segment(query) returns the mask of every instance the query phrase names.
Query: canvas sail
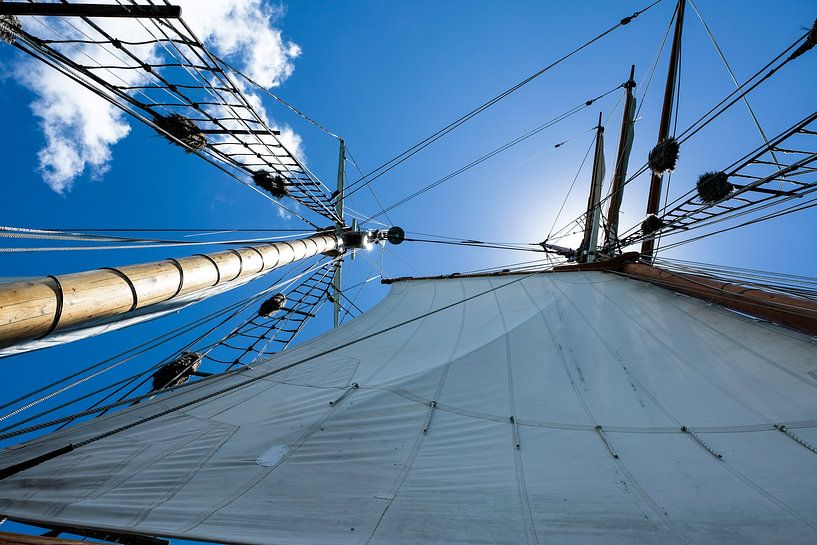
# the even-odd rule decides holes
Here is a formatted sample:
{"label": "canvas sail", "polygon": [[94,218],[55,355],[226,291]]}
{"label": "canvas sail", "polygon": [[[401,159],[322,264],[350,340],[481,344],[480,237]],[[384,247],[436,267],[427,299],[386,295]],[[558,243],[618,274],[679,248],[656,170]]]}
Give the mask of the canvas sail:
{"label": "canvas sail", "polygon": [[76,449],[0,481],[0,513],[17,520],[241,544],[454,544],[766,543],[812,544],[817,531],[817,454],[810,445],[817,444],[817,351],[812,339],[654,286],[602,272],[570,272],[398,281],[384,301],[358,319],[244,372],[203,380],[173,393],[2,452],[2,468],[74,443]]}

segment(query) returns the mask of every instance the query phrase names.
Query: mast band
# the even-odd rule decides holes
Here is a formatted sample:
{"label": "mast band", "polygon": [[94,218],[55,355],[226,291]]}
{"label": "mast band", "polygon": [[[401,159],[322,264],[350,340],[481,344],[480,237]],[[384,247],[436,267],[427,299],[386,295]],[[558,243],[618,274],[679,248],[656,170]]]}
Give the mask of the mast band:
{"label": "mast band", "polygon": [[216,269],[217,277],[215,282],[212,286],[218,285],[221,281],[221,272],[219,267],[216,261],[211,257],[205,254],[194,254],[195,256],[204,258],[211,262]]}
{"label": "mast band", "polygon": [[138,294],[135,286],[131,280],[126,274],[119,270],[115,268],[111,267],[105,267],[98,270],[104,270],[111,271],[125,281],[130,289],[132,296],[133,302],[130,308],[127,312],[130,312],[136,309],[138,305]]}
{"label": "mast band", "polygon": [[59,279],[55,276],[49,274],[48,278],[54,281],[55,286],[52,287],[56,296],[56,307],[53,321],[46,332],[38,338],[44,338],[51,334],[56,328],[61,318],[64,302],[64,296],[62,287]]}
{"label": "mast band", "polygon": [[176,267],[179,273],[179,283],[177,288],[174,294],[167,299],[172,299],[179,295],[183,289],[184,283],[184,270],[182,266],[176,259],[172,258],[168,258],[167,260]]}

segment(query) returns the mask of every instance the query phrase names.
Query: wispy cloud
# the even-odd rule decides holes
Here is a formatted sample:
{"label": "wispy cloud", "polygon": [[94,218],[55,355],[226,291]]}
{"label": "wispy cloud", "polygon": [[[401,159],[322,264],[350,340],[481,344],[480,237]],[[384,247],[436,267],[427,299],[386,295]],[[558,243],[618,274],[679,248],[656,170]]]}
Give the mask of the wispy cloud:
{"label": "wispy cloud", "polygon": [[[38,152],[39,168],[44,181],[55,191],[61,194],[69,191],[77,178],[85,173],[97,179],[109,170],[113,152],[112,147],[129,133],[128,119],[119,109],[42,63],[27,60],[17,68],[18,78],[37,96],[30,106],[43,131],[46,145]],[[260,84],[269,87],[277,86],[293,73],[293,60],[301,53],[297,45],[284,39],[276,24],[283,14],[282,9],[258,0],[176,0],[182,7],[184,19],[201,40],[218,54],[228,58]],[[66,22],[50,19],[30,23],[35,34],[49,33],[58,36],[80,37],[84,33],[95,35],[82,21]],[[71,46],[70,56],[89,62],[92,58],[101,64],[122,65],[122,54],[114,49],[91,45]],[[120,39],[137,41],[145,38],[145,31],[138,23],[128,20],[105,20],[105,30]],[[114,70],[104,75],[128,86],[143,84],[140,70]],[[275,127],[282,131],[281,140],[294,154],[301,156],[300,139],[289,127]],[[140,46],[139,54],[151,61],[157,60],[162,53],[158,46]],[[248,96],[272,127],[276,125],[266,115],[259,96],[247,92]]]}

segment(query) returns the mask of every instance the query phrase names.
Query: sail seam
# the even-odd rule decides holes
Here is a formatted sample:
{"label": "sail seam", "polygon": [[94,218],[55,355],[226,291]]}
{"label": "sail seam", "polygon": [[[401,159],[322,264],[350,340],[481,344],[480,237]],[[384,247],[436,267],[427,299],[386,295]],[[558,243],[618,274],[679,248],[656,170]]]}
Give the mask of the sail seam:
{"label": "sail seam", "polygon": [[509,408],[512,415],[508,418],[511,425],[514,448],[513,453],[518,493],[522,512],[522,517],[525,523],[525,535],[528,543],[540,543],[529,498],[520,443],[519,431],[516,419],[513,415],[516,414],[516,409],[514,393],[514,385],[510,342],[509,337],[510,331],[498,295],[494,292],[494,300],[503,330],[507,379]]}
{"label": "sail seam", "polygon": [[[538,315],[544,324],[552,343],[577,399],[583,408],[588,419],[592,424],[591,428],[595,433],[595,426],[599,425],[594,416],[588,404],[580,390],[570,369],[563,346],[558,342],[552,327],[545,315],[544,311],[529,292],[524,284],[521,285],[523,289],[531,302],[538,311]],[[641,498],[657,516],[661,524],[669,531],[690,545],[693,543],[670,519],[666,511],[637,480],[620,459],[613,459],[613,463],[623,474]],[[558,299],[554,297],[553,304],[561,316],[561,311]],[[645,517],[649,519],[646,512],[637,504]],[[550,279],[550,283],[553,289],[556,284]]]}
{"label": "sail seam", "polygon": [[[371,543],[380,525],[396,499],[424,444],[437,403],[436,399],[440,397],[454,357],[459,348],[462,338],[466,313],[465,308],[465,303],[463,303],[458,334],[453,346],[444,365],[434,393],[435,400],[428,402],[429,409],[422,430],[416,437],[414,444],[403,465],[403,469],[399,474],[391,486],[388,500],[371,532],[366,544]],[[465,287],[460,282],[461,290],[461,296],[465,298]],[[437,296],[436,285],[434,289],[431,305]]]}

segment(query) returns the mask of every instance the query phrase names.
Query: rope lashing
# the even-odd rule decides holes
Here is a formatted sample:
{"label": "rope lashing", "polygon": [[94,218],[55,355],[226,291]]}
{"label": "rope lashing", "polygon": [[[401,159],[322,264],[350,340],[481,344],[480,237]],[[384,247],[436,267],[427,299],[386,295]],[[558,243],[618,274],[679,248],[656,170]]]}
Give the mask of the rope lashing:
{"label": "rope lashing", "polygon": [[701,438],[697,433],[685,426],[681,426],[681,431],[689,435],[701,446],[708,452],[719,460],[723,459],[722,455],[718,453]]}
{"label": "rope lashing", "polygon": [[614,459],[619,459],[619,455],[617,453],[613,448],[606,435],[601,425],[596,425],[595,429],[605,444],[609,452]]}
{"label": "rope lashing", "polygon": [[350,395],[355,390],[359,388],[358,383],[353,383],[351,387],[339,397],[331,401],[329,401],[329,405],[334,407],[340,403]]}
{"label": "rope lashing", "polygon": [[22,26],[20,21],[15,15],[2,15],[0,18],[0,39],[9,44],[13,44],[22,31]]}
{"label": "rope lashing", "polygon": [[817,454],[817,448],[794,434],[784,425],[776,425],[775,427],[780,431],[802,446],[816,454]]}
{"label": "rope lashing", "polygon": [[429,404],[429,408],[423,429],[423,433],[427,435],[431,423],[434,411],[437,405],[437,401],[431,401]]}
{"label": "rope lashing", "polygon": [[518,425],[514,416],[510,416],[508,421],[512,424],[513,437],[514,445],[516,449],[520,449],[520,441],[519,434]]}

